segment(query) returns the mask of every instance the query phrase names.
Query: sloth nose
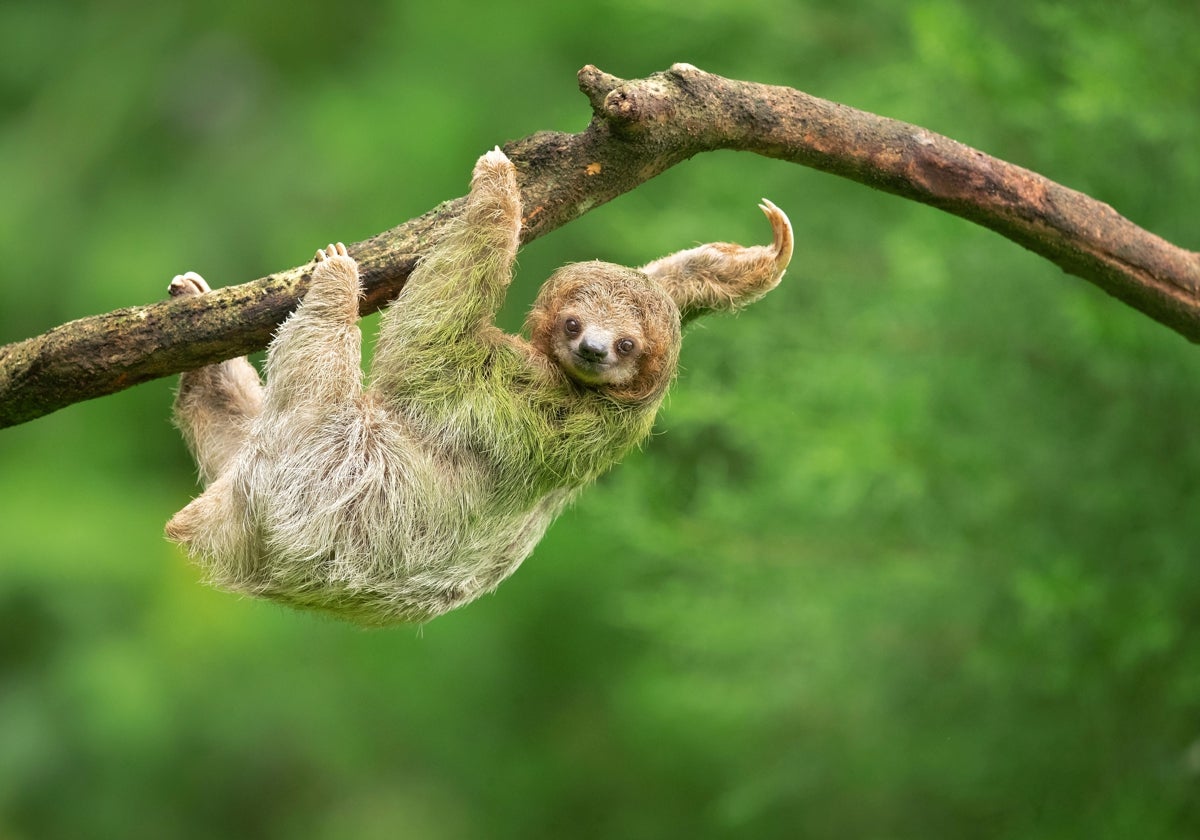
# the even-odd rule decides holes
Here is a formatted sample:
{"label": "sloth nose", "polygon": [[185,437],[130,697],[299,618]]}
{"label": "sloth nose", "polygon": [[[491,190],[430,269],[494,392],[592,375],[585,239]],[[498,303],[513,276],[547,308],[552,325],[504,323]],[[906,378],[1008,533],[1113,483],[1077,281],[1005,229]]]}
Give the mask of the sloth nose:
{"label": "sloth nose", "polygon": [[607,348],[605,344],[594,339],[585,337],[581,339],[578,345],[578,354],[587,361],[599,361],[604,359],[607,354]]}

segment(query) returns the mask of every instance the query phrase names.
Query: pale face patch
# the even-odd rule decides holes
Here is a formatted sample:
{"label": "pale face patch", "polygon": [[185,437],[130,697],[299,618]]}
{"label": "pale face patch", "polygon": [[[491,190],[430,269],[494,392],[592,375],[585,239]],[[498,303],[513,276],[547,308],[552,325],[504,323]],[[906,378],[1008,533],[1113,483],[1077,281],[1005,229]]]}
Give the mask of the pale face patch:
{"label": "pale face patch", "polygon": [[555,359],[565,372],[578,382],[590,386],[609,386],[627,384],[637,375],[645,344],[640,325],[632,313],[606,311],[588,312],[582,307],[568,307],[560,312],[555,327],[553,350]]}

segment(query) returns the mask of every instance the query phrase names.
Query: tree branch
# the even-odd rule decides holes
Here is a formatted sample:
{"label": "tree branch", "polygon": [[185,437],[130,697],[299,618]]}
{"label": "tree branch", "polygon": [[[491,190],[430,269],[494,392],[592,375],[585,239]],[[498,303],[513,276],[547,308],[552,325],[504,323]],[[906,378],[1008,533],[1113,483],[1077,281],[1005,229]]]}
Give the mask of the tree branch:
{"label": "tree branch", "polygon": [[[1107,205],[1033,173],[916,126],[870,114],[782,87],[730,80],[681,64],[647,78],[625,81],[588,66],[579,71],[579,86],[591,103],[594,117],[585,131],[575,134],[542,132],[504,146],[518,167],[525,210],[523,241],[531,241],[700,152],[721,149],[742,150],[819,169],[941,209],[988,227],[1094,284],[1193,341],[1200,341],[1200,254],[1181,249],[1127,221]],[[77,320],[30,339],[0,347],[0,427],[27,421],[76,402],[120,391],[132,385],[263,348],[307,288],[310,264],[199,297],[184,297]],[[460,212],[461,198],[349,248],[361,265],[365,291],[362,314],[377,310],[398,293],[427,242],[446,219]]]}

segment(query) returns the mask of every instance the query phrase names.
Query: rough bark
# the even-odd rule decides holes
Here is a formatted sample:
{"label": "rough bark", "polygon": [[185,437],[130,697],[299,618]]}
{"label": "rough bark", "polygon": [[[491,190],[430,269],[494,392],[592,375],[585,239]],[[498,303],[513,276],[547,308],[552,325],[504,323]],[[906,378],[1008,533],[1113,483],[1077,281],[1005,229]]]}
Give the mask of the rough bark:
{"label": "rough bark", "polygon": [[[533,240],[700,152],[722,149],[744,150],[822,170],[941,209],[988,227],[1094,284],[1193,341],[1200,341],[1200,254],[1184,250],[1136,226],[1099,201],[925,129],[812,97],[794,89],[725,79],[682,63],[644,79],[623,81],[588,65],[579,72],[579,86],[591,103],[594,116],[585,131],[577,134],[542,132],[503,147],[518,167],[526,216],[522,239]],[[24,422],[76,402],[116,392],[139,383],[262,348],[305,291],[310,264],[195,298],[178,298],[77,320],[30,339],[0,347],[0,427]],[[362,313],[374,312],[397,294],[431,235],[462,206],[460,198],[349,248],[362,265],[365,290]]]}

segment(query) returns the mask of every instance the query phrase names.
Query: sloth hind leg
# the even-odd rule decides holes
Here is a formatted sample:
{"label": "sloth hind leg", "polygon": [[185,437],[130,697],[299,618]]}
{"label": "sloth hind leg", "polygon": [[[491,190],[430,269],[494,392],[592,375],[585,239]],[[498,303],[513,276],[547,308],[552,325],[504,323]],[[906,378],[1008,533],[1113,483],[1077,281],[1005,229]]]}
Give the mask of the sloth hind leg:
{"label": "sloth hind leg", "polygon": [[[218,477],[241,446],[254,419],[261,413],[263,404],[263,389],[257,372],[244,356],[182,373],[174,405],[174,419],[195,459],[205,486]],[[200,295],[211,291],[201,276],[192,271],[173,279],[168,290],[173,297]]]}

